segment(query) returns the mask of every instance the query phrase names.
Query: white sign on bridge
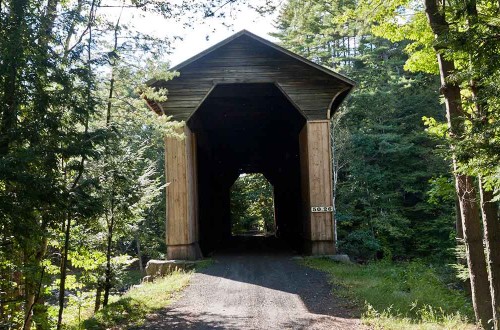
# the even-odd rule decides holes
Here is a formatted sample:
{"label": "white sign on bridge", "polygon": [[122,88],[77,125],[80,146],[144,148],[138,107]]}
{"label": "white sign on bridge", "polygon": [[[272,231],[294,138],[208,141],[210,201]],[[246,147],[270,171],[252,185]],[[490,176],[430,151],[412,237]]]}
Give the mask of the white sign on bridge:
{"label": "white sign on bridge", "polygon": [[319,206],[317,207],[311,207],[311,212],[315,213],[322,212],[333,212],[333,206]]}

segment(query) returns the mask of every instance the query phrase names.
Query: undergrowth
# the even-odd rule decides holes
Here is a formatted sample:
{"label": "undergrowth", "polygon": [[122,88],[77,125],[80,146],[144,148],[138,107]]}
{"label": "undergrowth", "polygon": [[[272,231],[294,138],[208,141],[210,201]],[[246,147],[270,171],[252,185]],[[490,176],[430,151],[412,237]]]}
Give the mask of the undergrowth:
{"label": "undergrowth", "polygon": [[[93,302],[94,296],[90,295],[72,303],[65,310],[65,328],[73,330],[80,329],[93,329],[97,330],[112,329],[125,329],[131,326],[137,326],[142,324],[146,319],[148,314],[153,313],[166,307],[177,299],[182,289],[187,286],[191,277],[195,270],[190,271],[177,271],[162,278],[158,278],[152,283],[146,283],[136,286],[131,287],[127,292],[120,296],[116,295],[111,297],[109,304],[94,314],[91,309]],[[196,269],[202,268],[208,265],[211,261],[206,261],[197,265]]]}
{"label": "undergrowth", "polygon": [[367,265],[347,264],[337,263],[329,259],[312,259],[304,259],[304,265],[326,272],[330,275],[332,283],[337,287],[336,294],[347,297],[363,309],[362,318],[364,323],[376,329],[455,329],[476,329],[470,322],[473,318],[472,306],[464,293],[451,287],[443,282],[438,269],[422,262],[394,263],[386,261],[371,263]]}

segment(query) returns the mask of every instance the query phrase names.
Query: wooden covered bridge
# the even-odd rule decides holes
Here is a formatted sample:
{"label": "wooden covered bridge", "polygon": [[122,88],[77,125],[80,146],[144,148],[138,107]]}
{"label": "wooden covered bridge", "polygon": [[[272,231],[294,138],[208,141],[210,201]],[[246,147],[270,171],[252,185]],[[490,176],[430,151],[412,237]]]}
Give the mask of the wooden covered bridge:
{"label": "wooden covered bridge", "polygon": [[330,118],[355,85],[353,81],[284,49],[247,31],[242,31],[173,68],[181,74],[172,81],[153,81],[150,86],[168,88],[168,100],[161,103],[148,101],[149,106],[159,114],[167,114],[177,121],[184,121],[185,139],[165,138],[165,170],[167,181],[167,210],[166,233],[168,259],[195,259],[210,251],[231,234],[230,203],[230,188],[241,173],[263,173],[274,188],[275,218],[281,236],[307,254],[335,254],[333,215],[331,211],[332,201],[332,182],[330,128]]}

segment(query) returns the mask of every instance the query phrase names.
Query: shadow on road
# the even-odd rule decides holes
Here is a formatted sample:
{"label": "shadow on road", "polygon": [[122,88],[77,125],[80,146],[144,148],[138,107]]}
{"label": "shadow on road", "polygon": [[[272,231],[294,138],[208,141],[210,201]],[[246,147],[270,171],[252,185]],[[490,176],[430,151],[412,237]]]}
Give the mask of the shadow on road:
{"label": "shadow on road", "polygon": [[274,239],[240,237],[229,242],[213,255],[214,263],[195,274],[190,286],[186,289],[182,298],[170,307],[157,313],[140,329],[354,329],[359,327],[359,311],[347,299],[337,296],[333,293],[326,274],[300,265],[293,257],[293,252],[281,241]]}
{"label": "shadow on road", "polygon": [[167,329],[238,329],[238,325],[242,322],[247,323],[249,320],[245,317],[241,317],[223,318],[214,313],[186,313],[173,310],[164,310],[156,314],[150,315],[149,319],[145,326],[136,329],[152,330]]}
{"label": "shadow on road", "polygon": [[203,274],[215,277],[220,277],[235,281],[247,283],[289,293],[299,296],[310,313],[348,318],[360,318],[360,311],[355,309],[354,303],[345,298],[334,295],[334,288],[325,273],[300,265],[298,261],[293,258],[297,256],[285,241],[272,237],[253,236],[255,237],[232,237],[231,241],[226,242],[221,249],[213,254],[214,264],[200,271]]}

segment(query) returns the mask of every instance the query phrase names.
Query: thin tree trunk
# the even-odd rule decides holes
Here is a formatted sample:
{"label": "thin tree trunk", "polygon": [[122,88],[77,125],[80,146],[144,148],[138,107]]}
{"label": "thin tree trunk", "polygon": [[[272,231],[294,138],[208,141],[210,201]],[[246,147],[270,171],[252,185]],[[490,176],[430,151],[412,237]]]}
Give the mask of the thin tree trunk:
{"label": "thin tree trunk", "polygon": [[479,182],[481,201],[481,207],[487,255],[487,262],[490,286],[493,315],[493,321],[494,329],[499,329],[500,327],[499,321],[500,315],[500,221],[498,213],[498,206],[497,202],[493,201],[493,192],[485,189],[483,180],[480,177],[480,184]]}
{"label": "thin tree trunk", "polygon": [[[58,321],[56,326],[57,330],[61,329],[64,307],[64,298],[67,270],[67,263],[71,230],[71,216],[68,210],[66,225],[64,225],[65,239],[60,269],[61,276],[60,276]],[[79,14],[82,7],[83,2],[82,0],[78,0],[76,9],[71,13],[72,19],[70,29],[69,29],[65,44],[65,49],[63,57],[63,61],[66,61],[69,54],[71,37],[74,35],[76,23],[76,15]],[[82,153],[80,164],[77,174],[71,186],[70,190],[74,190],[77,186],[83,174],[86,157],[84,153]],[[88,102],[84,123],[84,138],[87,138],[89,128],[90,102]],[[92,22],[93,3],[90,10],[88,26],[91,26]],[[90,86],[88,86],[89,90],[88,91],[90,94]],[[89,63],[90,61],[90,52],[89,54]],[[90,66],[89,71],[90,73]]]}
{"label": "thin tree trunk", "polygon": [[[70,51],[71,47],[70,48],[71,41],[75,33],[76,23],[77,23],[76,19],[77,15],[79,15],[82,8],[83,2],[83,0],[77,0],[77,3],[76,8],[72,11],[70,15],[71,19],[70,27],[69,27],[67,36],[66,36],[64,44],[64,48],[63,61],[66,61]],[[93,22],[89,22],[90,24]]]}
{"label": "thin tree trunk", "polygon": [[[86,48],[87,48],[87,61],[86,65],[87,69],[87,105],[88,107],[86,115],[86,120],[87,126],[91,108],[93,108],[92,95],[92,46],[93,36],[92,23],[94,22],[95,14],[95,10],[96,0],[92,0],[89,12],[89,18],[87,26],[88,33],[89,35]],[[100,308],[101,304],[102,286],[98,278],[97,282],[96,295],[94,308],[94,312],[97,312]]]}
{"label": "thin tree trunk", "polygon": [[[25,318],[23,326],[23,330],[27,330],[31,329],[33,317],[33,312],[35,305],[39,302],[40,294],[43,289],[43,281],[45,273],[45,267],[40,267],[42,260],[46,253],[48,242],[48,240],[44,237],[40,243],[40,247],[35,256],[34,255],[33,265],[35,269],[41,269],[40,277],[38,281],[34,279],[30,281],[26,281],[26,285],[25,314]],[[30,259],[25,260],[25,264],[30,264]],[[46,227],[42,224],[42,230],[45,231]],[[23,254],[28,257],[29,253],[28,253]]]}
{"label": "thin tree trunk", "polygon": [[27,330],[31,329],[32,321],[32,313],[33,307],[35,303],[35,293],[28,293],[27,295],[25,305],[25,317],[24,319],[23,330]]}
{"label": "thin tree trunk", "polygon": [[462,221],[460,205],[458,198],[456,199],[455,200],[455,207],[456,217],[455,215],[456,221],[456,234],[458,239],[463,240],[463,232]]}
{"label": "thin tree trunk", "polygon": [[61,260],[60,270],[61,276],[60,274],[59,296],[58,300],[59,304],[58,319],[56,329],[60,330],[62,325],[62,320],[64,308],[65,288],[67,273],[67,265],[69,245],[71,225],[71,218],[69,214],[67,214],[67,219],[65,229],[65,236],[64,247]]}
{"label": "thin tree trunk", "polygon": [[472,298],[476,319],[480,322],[484,329],[491,329],[491,325],[487,322],[492,318],[492,311],[491,298],[486,261],[484,250],[481,224],[475,186],[472,177],[461,174],[456,174],[456,179],[457,189],[461,203],[461,213],[463,221],[464,239],[466,250],[471,288]]}
{"label": "thin tree trunk", "polygon": [[[110,207],[110,218],[107,222],[108,227],[107,244],[107,251],[106,255],[107,259],[106,268],[106,273],[104,287],[103,307],[107,306],[111,287],[111,279],[112,275],[111,264],[112,240],[115,221],[114,206],[114,191],[112,187]],[[112,53],[112,58],[110,58],[111,68],[111,74],[109,91],[107,104],[106,121],[106,126],[109,130],[111,124],[112,100],[114,96],[114,90],[115,74],[114,69],[118,56],[117,52],[118,48],[118,39],[119,23],[121,19],[121,12],[114,29],[114,47]],[[108,141],[106,143],[106,157],[109,157]],[[112,186],[115,184],[112,178],[113,182],[111,184]]]}
{"label": "thin tree trunk", "polygon": [[[479,217],[479,208],[476,199],[476,194],[472,177],[458,173],[457,159],[453,155],[453,164],[457,194],[459,199],[461,212],[464,239],[469,269],[473,305],[476,318],[487,330],[489,321],[492,317],[491,298],[489,291],[488,278],[482,238],[482,230]],[[425,0],[425,11],[431,28],[437,41],[434,46],[438,60],[441,82],[441,91],[445,99],[448,124],[452,138],[460,138],[463,133],[464,115],[461,105],[461,97],[459,84],[449,81],[449,77],[455,72],[454,62],[445,58],[442,53],[446,46],[443,41],[447,38],[450,32],[448,23],[443,13],[439,7],[441,3],[437,0]]]}
{"label": "thin tree trunk", "polygon": [[[455,199],[456,225],[456,232],[457,244],[458,246],[462,246],[464,245],[464,241],[461,212],[460,205],[458,198]],[[470,279],[468,279],[464,281],[464,289],[470,297],[471,295],[471,288]],[[467,267],[467,256],[463,257],[460,255],[457,259],[457,263],[464,266],[465,267]]]}
{"label": "thin tree trunk", "polygon": [[139,263],[139,268],[142,276],[143,275],[144,275],[143,261],[141,248],[140,237],[139,233],[137,231],[136,236],[136,240],[137,252]]}
{"label": "thin tree trunk", "polygon": [[44,19],[42,20],[42,24],[39,35],[39,44],[40,48],[44,51],[46,50],[52,37],[52,33],[55,22],[57,15],[57,7],[60,0],[48,0],[47,3],[46,10],[44,14]]}
{"label": "thin tree trunk", "polygon": [[98,282],[96,290],[96,296],[94,308],[94,312],[100,311],[99,310],[101,306],[102,291],[102,287],[101,283]]}
{"label": "thin tree trunk", "polygon": [[105,277],[104,290],[103,307],[107,306],[109,300],[109,296],[111,288],[112,271],[111,266],[112,239],[113,235],[114,225],[114,207],[113,196],[112,196],[110,221],[108,224],[107,246],[106,259],[107,259],[106,266]]}

